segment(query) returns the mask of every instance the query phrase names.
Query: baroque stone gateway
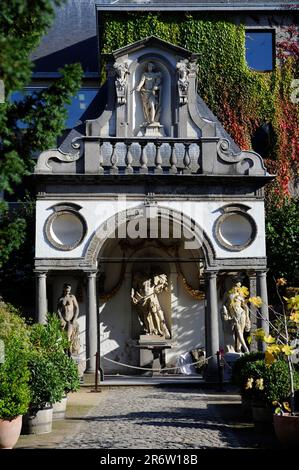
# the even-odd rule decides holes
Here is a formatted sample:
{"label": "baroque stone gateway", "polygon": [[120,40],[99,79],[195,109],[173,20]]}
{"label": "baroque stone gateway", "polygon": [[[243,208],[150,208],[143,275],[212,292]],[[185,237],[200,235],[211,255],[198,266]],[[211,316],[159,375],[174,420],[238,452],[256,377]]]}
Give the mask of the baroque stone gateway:
{"label": "baroque stone gateway", "polygon": [[[87,372],[95,371],[95,353],[100,352],[101,366],[106,374],[144,374],[156,359],[147,354],[156,348],[169,372],[177,370],[177,361],[193,350],[201,350],[209,360],[205,378],[213,381],[217,376],[217,353],[221,348],[241,354],[249,349],[245,336],[251,322],[267,330],[267,308],[263,305],[261,318],[250,318],[243,299],[239,292],[232,291],[233,309],[226,294],[240,282],[248,288],[251,296],[260,295],[267,302],[263,186],[274,177],[267,172],[260,155],[252,151],[241,151],[197,93],[197,54],[152,36],[117,50],[106,56],[107,78],[104,108],[66,136],[60,147],[40,153],[35,169],[37,185],[36,220],[37,237],[35,262],[39,321],[44,322],[48,310],[56,310],[56,299],[60,297],[58,312],[69,327],[73,320],[68,320],[67,309],[78,324],[79,355],[87,364]],[[66,292],[61,295],[61,286],[67,282],[75,293]],[[142,370],[138,369],[141,363],[147,366]]]}

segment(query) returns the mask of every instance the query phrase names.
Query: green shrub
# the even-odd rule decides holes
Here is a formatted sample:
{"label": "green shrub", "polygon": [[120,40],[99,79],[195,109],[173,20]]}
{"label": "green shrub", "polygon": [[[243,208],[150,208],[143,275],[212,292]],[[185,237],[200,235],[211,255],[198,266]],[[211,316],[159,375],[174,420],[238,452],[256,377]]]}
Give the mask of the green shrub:
{"label": "green shrub", "polygon": [[33,346],[37,350],[42,350],[48,353],[52,352],[61,351],[67,351],[69,346],[69,342],[67,338],[66,332],[61,329],[61,325],[60,320],[55,314],[48,314],[47,319],[46,325],[40,324],[33,324],[30,329],[30,340]]}
{"label": "green shrub", "polygon": [[30,374],[28,366],[28,353],[29,347],[28,330],[24,321],[18,314],[17,310],[10,305],[0,301],[0,338],[4,344],[4,362],[0,364],[0,419],[6,419],[10,420],[27,412],[31,396],[29,385]]}
{"label": "green shrub", "polygon": [[[254,362],[248,362],[244,368],[244,380],[242,389],[244,396],[250,397],[256,401],[262,401],[268,406],[272,406],[274,401],[282,402],[289,399],[291,391],[288,368],[288,364],[283,360],[278,360],[269,366],[262,359]],[[295,390],[299,390],[299,373],[294,371],[294,382]]]}
{"label": "green shrub", "polygon": [[51,360],[55,365],[60,375],[62,381],[64,385],[64,390],[65,394],[70,392],[74,392],[78,390],[80,386],[80,382],[78,369],[77,365],[71,357],[68,357],[65,353],[57,352],[50,355]]}
{"label": "green shrub", "polygon": [[40,409],[44,408],[62,399],[64,395],[64,384],[61,378],[59,371],[55,365],[45,353],[45,356],[42,352],[32,351],[29,362],[29,367],[31,374],[30,384],[31,393],[30,412],[34,413]]}
{"label": "green shrub", "polygon": [[30,410],[35,413],[38,410],[61,400],[65,394],[71,391],[76,391],[79,387],[79,379],[77,366],[74,362],[67,354],[69,343],[66,333],[61,328],[60,319],[55,315],[48,315],[46,325],[35,324],[30,327],[30,339],[32,346],[32,350],[29,363],[31,374],[30,386],[32,395],[32,400],[30,404]]}
{"label": "green shrub", "polygon": [[240,391],[242,392],[243,385],[246,378],[247,371],[246,373],[245,368],[245,366],[250,362],[256,362],[256,361],[264,359],[264,355],[265,356],[263,352],[250,352],[249,354],[245,354],[238,359],[233,365],[232,370],[232,382],[239,387]]}

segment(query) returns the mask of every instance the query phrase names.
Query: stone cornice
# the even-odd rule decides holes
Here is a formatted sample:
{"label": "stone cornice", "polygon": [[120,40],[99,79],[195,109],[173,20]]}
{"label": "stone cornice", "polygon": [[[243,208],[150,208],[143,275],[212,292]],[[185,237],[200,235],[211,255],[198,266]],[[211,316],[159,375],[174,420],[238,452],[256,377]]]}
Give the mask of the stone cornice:
{"label": "stone cornice", "polygon": [[202,2],[190,2],[190,1],[178,3],[179,2],[170,2],[162,1],[155,4],[147,4],[134,4],[130,2],[124,2],[112,4],[97,4],[96,7],[98,12],[105,12],[144,11],[206,11],[220,12],[235,11],[287,11],[298,10],[299,8],[298,3],[290,1],[285,2],[281,1],[273,2],[260,1],[256,2],[252,1],[248,2],[243,1],[230,3],[216,1]]}

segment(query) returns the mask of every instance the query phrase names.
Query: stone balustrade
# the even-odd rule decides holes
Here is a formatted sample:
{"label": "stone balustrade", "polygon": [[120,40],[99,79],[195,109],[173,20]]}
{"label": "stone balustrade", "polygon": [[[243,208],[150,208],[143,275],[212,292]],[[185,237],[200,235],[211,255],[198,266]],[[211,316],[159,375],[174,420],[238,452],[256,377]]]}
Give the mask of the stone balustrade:
{"label": "stone balustrade", "polygon": [[191,139],[170,138],[164,139],[138,137],[130,138],[104,137],[84,137],[85,167],[87,173],[90,166],[90,172],[107,175],[120,174],[194,174],[201,173],[201,141],[195,138]]}

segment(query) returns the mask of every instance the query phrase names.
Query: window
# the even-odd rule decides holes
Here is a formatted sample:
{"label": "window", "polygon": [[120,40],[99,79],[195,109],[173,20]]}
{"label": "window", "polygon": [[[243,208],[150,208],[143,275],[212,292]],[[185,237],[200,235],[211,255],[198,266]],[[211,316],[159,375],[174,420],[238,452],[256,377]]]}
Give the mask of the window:
{"label": "window", "polygon": [[[73,99],[70,105],[67,105],[68,113],[68,117],[66,123],[66,128],[70,129],[77,125],[79,121],[83,122],[88,117],[83,117],[87,109],[92,103],[98,93],[98,89],[90,88],[82,88]],[[92,117],[97,117],[96,115]]]}
{"label": "window", "polygon": [[256,30],[247,30],[246,35],[246,60],[249,67],[254,70],[259,71],[269,71],[273,70],[274,64],[274,31]]}
{"label": "window", "polygon": [[240,251],[252,244],[257,234],[257,227],[254,220],[247,212],[250,208],[242,204],[235,204],[233,205],[228,205],[221,208],[222,214],[215,222],[215,233],[218,243],[223,247],[230,251]]}
{"label": "window", "polygon": [[69,205],[59,205],[59,204],[52,208],[54,211],[48,218],[45,225],[45,230],[47,238],[51,245],[60,250],[67,251],[73,250],[82,243],[87,231],[87,225],[85,220],[81,214],[79,213],[78,206],[73,204]]}
{"label": "window", "polygon": [[[66,105],[68,112],[68,116],[66,122],[66,129],[70,129],[74,127],[81,122],[91,117],[84,116],[87,110],[92,103],[96,97],[98,92],[98,88],[82,88],[74,97],[70,105]],[[17,102],[22,100],[24,96],[35,92],[39,92],[45,87],[28,87],[22,92],[18,91],[12,94],[11,99],[12,102]],[[23,122],[19,121],[18,124],[19,128],[22,128],[26,127]]]}

